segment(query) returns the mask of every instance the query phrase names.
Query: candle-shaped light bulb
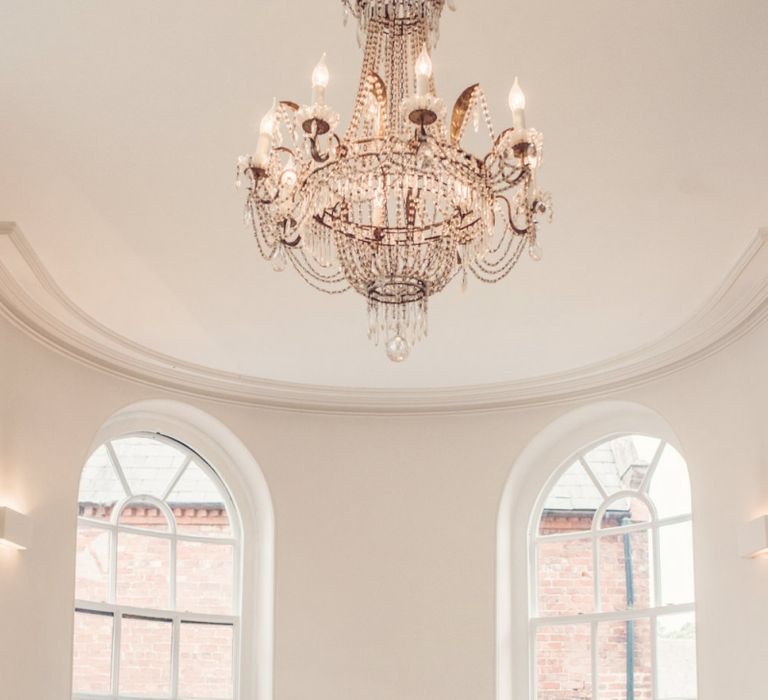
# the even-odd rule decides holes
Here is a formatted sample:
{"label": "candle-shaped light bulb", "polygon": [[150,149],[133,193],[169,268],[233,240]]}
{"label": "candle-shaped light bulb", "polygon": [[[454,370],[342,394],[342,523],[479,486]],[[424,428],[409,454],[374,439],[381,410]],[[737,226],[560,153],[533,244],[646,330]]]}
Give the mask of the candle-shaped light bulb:
{"label": "candle-shaped light bulb", "polygon": [[385,200],[383,190],[378,190],[375,195],[372,203],[371,222],[374,227],[381,228],[385,227]]}
{"label": "candle-shaped light bulb", "polygon": [[525,130],[525,115],[526,99],[522,90],[516,77],[509,94],[509,105],[513,115],[513,125],[516,130]]}
{"label": "candle-shaped light bulb", "polygon": [[329,71],[326,62],[326,54],[324,53],[315,68],[312,75],[313,95],[313,103],[321,105],[324,104],[325,96],[325,91],[329,82]]}
{"label": "candle-shaped light bulb", "polygon": [[538,195],[537,183],[536,174],[536,169],[532,167],[528,184],[527,197],[529,206],[532,206],[536,200]]}
{"label": "candle-shaped light bulb", "polygon": [[254,164],[258,167],[263,167],[266,165],[272,143],[275,120],[276,100],[273,100],[273,104],[269,111],[265,114],[261,121],[259,129],[260,134],[258,139],[257,148],[253,158]]}
{"label": "candle-shaped light bulb", "polygon": [[296,185],[298,177],[296,170],[295,162],[292,155],[288,160],[282,172],[280,179],[281,184],[286,185],[290,190]]}
{"label": "candle-shaped light bulb", "polygon": [[432,76],[433,69],[432,62],[425,43],[416,62],[415,68],[417,87],[417,96],[426,96],[429,91],[429,81]]}
{"label": "candle-shaped light bulb", "polygon": [[265,114],[260,123],[260,134],[272,136],[274,130],[275,114],[275,104],[273,101],[273,105],[269,111]]}

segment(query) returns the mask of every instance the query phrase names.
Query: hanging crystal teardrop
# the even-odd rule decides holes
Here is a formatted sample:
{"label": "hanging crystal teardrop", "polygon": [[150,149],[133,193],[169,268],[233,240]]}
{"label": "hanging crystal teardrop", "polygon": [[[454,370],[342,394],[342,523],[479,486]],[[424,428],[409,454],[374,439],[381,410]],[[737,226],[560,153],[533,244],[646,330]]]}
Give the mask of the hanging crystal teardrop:
{"label": "hanging crystal teardrop", "polygon": [[386,348],[387,357],[394,363],[402,363],[409,357],[410,349],[408,342],[403,337],[398,334],[387,341]]}
{"label": "hanging crystal teardrop", "polygon": [[285,270],[287,266],[286,254],[283,245],[279,244],[271,257],[272,269],[276,272],[281,272]]}

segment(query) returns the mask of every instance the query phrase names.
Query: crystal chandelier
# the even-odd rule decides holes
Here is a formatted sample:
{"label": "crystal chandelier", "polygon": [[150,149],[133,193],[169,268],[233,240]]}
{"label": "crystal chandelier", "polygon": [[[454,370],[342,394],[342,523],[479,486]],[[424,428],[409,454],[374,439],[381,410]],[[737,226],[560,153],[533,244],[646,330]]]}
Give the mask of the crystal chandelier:
{"label": "crystal chandelier", "polygon": [[[324,100],[329,77],[324,55],[314,71],[312,104],[302,106],[290,101],[275,102],[261,122],[257,152],[238,160],[237,183],[247,182],[246,220],[252,225],[261,254],[279,272],[290,264],[310,286],[334,295],[352,288],[367,299],[369,337],[377,344],[384,342],[388,357],[396,363],[406,360],[414,343],[428,335],[428,300],[459,276],[464,290],[470,274],[485,282],[496,283],[511,271],[527,246],[531,259],[540,260],[542,253],[537,240],[537,218],[551,215],[551,198],[536,187],[536,171],[542,161],[542,135],[525,125],[525,99],[516,78],[509,97],[514,126],[495,135],[484,94],[478,84],[461,93],[448,119],[446,104],[436,96],[430,51],[437,43],[439,20],[447,0],[343,0],[345,23],[351,14],[358,22],[358,40],[365,45],[359,86],[350,122],[342,134],[338,115]],[[479,158],[463,149],[461,142],[470,122],[477,131],[483,121],[492,143],[489,153]]]}

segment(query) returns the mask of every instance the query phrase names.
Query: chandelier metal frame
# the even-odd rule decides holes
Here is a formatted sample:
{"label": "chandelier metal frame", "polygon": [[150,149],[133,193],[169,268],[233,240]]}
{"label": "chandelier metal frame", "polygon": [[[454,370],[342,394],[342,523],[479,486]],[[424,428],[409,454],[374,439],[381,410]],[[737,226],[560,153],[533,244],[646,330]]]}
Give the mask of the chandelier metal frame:
{"label": "chandelier metal frame", "polygon": [[[552,213],[551,197],[536,187],[536,171],[542,164],[543,142],[541,134],[525,126],[525,99],[516,80],[509,97],[514,126],[495,134],[484,93],[478,84],[468,87],[457,99],[449,119],[445,103],[437,97],[429,52],[438,42],[440,17],[447,0],[343,0],[345,23],[352,16],[358,23],[358,39],[364,50],[359,86],[350,122],[343,134],[339,132],[339,116],[324,101],[329,74],[323,58],[313,74],[313,103],[303,106],[291,101],[276,102],[262,121],[256,153],[239,157],[236,183],[247,182],[246,220],[252,227],[261,255],[281,272],[289,263],[309,285],[333,295],[353,289],[368,300],[369,336],[376,344],[384,340],[389,358],[398,363],[407,358],[414,343],[428,335],[428,300],[460,275],[464,290],[470,274],[487,283],[499,282],[515,267],[526,247],[534,260],[541,259],[537,220]],[[484,121],[492,146],[484,157],[476,157],[460,144],[471,122],[477,132]]]}

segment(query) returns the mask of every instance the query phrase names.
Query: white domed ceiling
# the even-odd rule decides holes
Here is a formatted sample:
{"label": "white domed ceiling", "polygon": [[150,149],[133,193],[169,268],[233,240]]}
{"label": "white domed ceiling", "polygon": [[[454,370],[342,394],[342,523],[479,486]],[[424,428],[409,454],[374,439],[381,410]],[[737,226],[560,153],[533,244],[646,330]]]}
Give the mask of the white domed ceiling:
{"label": "white domed ceiling", "polygon": [[446,13],[434,61],[439,93],[450,103],[468,84],[482,83],[498,127],[512,121],[505,100],[514,75],[519,75],[528,99],[529,122],[545,133],[547,158],[540,180],[555,196],[555,223],[542,229],[545,260],[537,265],[526,257],[509,279],[489,287],[474,281],[463,295],[457,283],[432,300],[429,336],[403,365],[392,365],[366,338],[365,301],[351,292],[338,298],[318,294],[290,271],[277,275],[262,261],[242,217],[243,193],[233,188],[234,162],[255,144],[255,123],[274,97],[307,101],[311,70],[324,50],[332,73],[327,100],[348,116],[358,78],[360,54],[353,25],[343,28],[340,0],[241,0],[215,4],[207,0],[36,2],[5,0],[0,11],[0,220],[16,221],[51,276],[71,301],[104,327],[152,351],[217,370],[271,380],[326,386],[418,389],[520,381],[598,363],[654,341],[683,324],[718,287],[768,216],[768,51],[768,6],[760,0],[733,5],[715,0],[650,0],[640,3],[553,0],[549,2],[461,1],[457,13]]}

